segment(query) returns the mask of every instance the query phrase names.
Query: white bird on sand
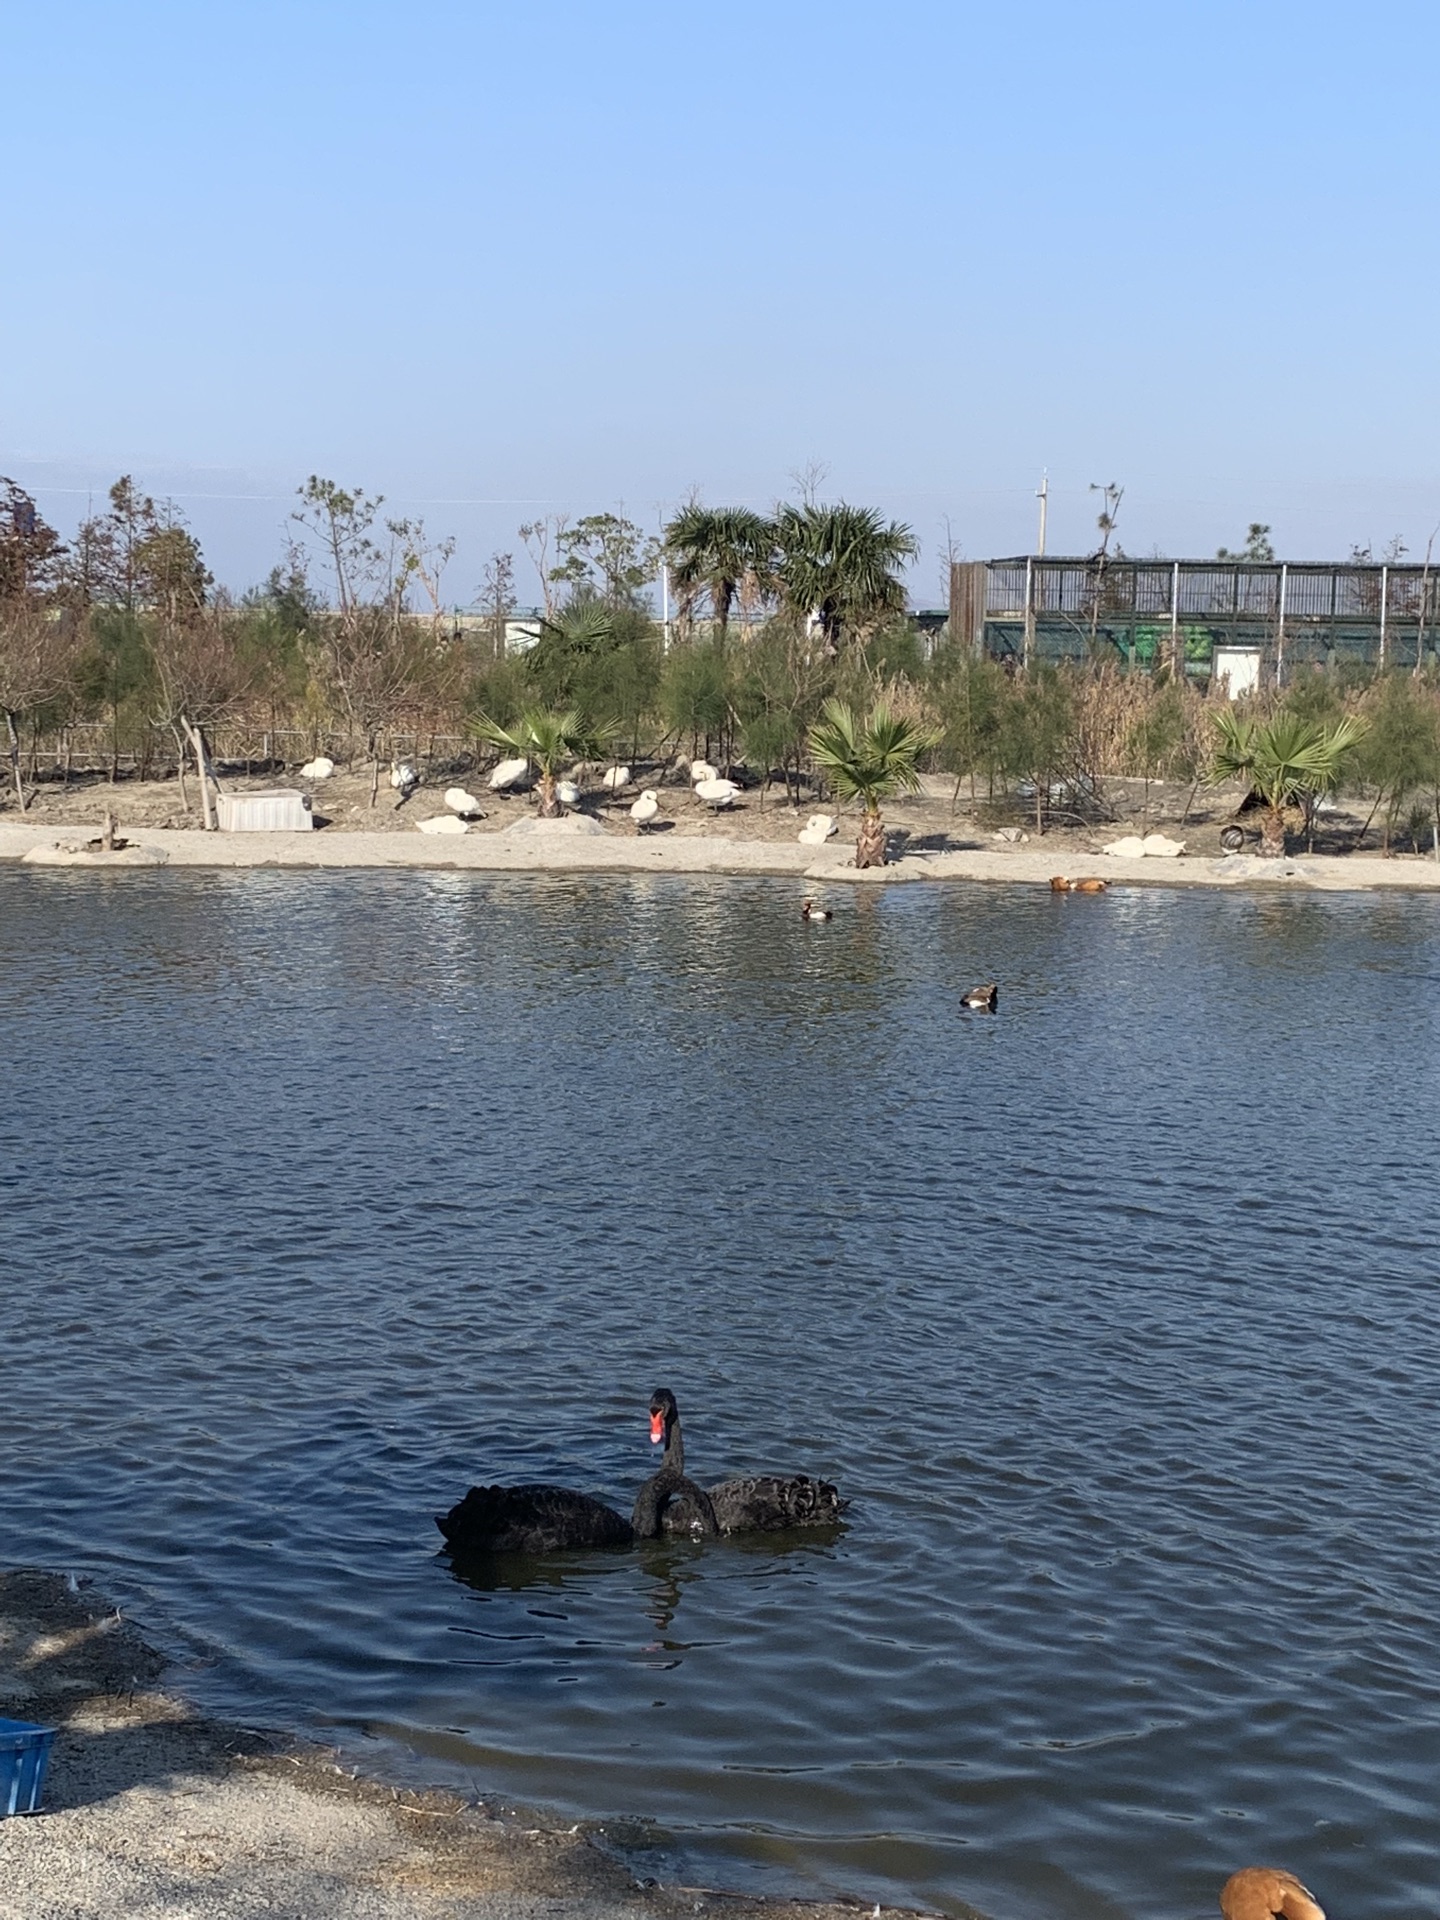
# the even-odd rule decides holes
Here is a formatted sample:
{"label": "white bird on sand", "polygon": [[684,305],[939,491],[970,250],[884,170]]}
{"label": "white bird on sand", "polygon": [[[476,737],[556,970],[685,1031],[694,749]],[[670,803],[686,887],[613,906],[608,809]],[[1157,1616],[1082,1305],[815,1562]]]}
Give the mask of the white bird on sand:
{"label": "white bird on sand", "polygon": [[696,797],[716,810],[730,806],[741,789],[735,781],[716,777],[702,781],[695,786],[694,791]]}
{"label": "white bird on sand", "polygon": [[568,779],[559,779],[556,784],[556,795],[562,805],[573,808],[581,804],[582,797],[581,790],[577,783]]}
{"label": "white bird on sand", "polygon": [[402,802],[408,799],[421,783],[420,773],[410,762],[391,762],[390,785],[400,793]]}
{"label": "white bird on sand", "polygon": [[454,813],[463,818],[477,818],[482,817],[479,800],[465,789],[453,787],[445,792],[444,798],[446,806]]}
{"label": "white bird on sand", "polygon": [[703,760],[696,760],[691,764],[690,773],[691,780],[694,785],[713,780],[718,777],[718,770]]}
{"label": "white bird on sand", "polygon": [[335,772],[335,763],[327,757],[320,756],[303,765],[299,771],[301,779],[320,780],[329,779]]}
{"label": "white bird on sand", "polygon": [[806,827],[802,828],[797,836],[800,843],[807,845],[822,845],[838,833],[838,824],[833,816],[818,814],[810,817]]}
{"label": "white bird on sand", "polygon": [[488,783],[491,790],[498,792],[511,788],[524,778],[529,766],[528,758],[513,758],[500,761],[491,772]]}
{"label": "white bird on sand", "polygon": [[611,767],[603,774],[601,784],[612,793],[617,793],[630,783],[631,771],[628,765]]}
{"label": "white bird on sand", "polygon": [[635,821],[638,830],[642,830],[655,818],[659,810],[657,791],[646,789],[631,806],[629,810],[631,818]]}

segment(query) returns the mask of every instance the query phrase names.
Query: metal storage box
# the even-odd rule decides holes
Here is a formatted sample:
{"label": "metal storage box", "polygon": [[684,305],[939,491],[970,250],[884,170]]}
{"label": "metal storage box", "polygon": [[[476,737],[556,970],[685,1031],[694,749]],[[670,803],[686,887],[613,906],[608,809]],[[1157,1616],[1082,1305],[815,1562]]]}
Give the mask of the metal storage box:
{"label": "metal storage box", "polygon": [[54,1738],[54,1729],[20,1721],[0,1718],[0,1818],[37,1812],[50,1749]]}
{"label": "metal storage box", "polygon": [[312,829],[313,823],[308,801],[299,790],[279,789],[238,794],[219,794],[218,799],[218,824],[221,831],[307,831]]}

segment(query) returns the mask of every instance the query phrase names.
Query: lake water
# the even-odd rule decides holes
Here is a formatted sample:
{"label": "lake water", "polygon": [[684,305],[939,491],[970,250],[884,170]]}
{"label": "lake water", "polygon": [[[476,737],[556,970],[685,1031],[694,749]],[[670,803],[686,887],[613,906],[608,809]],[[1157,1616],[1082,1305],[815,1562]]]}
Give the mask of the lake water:
{"label": "lake water", "polygon": [[[0,1477],[4,1559],[89,1572],[184,1662],[183,1683],[206,1707],[339,1741],[375,1767],[600,1822],[645,1871],[1038,1920],[1209,1915],[1224,1875],[1254,1860],[1291,1865],[1337,1916],[1406,1920],[1437,1910],[1440,1746],[1436,1198],[1440,904],[1432,900],[1118,891],[1097,900],[957,886],[840,892],[831,925],[804,926],[789,883],[421,874],[84,874],[0,870]],[[476,1480],[549,1478],[627,1503],[651,1465],[645,1405],[656,1384],[676,1390],[699,1477],[780,1466],[834,1477],[854,1502],[840,1539],[668,1546],[511,1565],[459,1579],[429,1518]],[[1002,984],[996,1016],[963,1013],[959,990],[988,977]]]}

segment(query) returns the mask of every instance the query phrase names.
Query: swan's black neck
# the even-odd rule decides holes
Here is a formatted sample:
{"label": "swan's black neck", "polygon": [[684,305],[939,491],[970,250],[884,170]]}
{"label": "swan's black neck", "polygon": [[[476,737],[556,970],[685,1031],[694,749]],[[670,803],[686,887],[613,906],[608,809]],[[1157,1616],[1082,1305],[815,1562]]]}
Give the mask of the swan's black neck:
{"label": "swan's black neck", "polygon": [[666,1432],[666,1442],[662,1462],[662,1472],[672,1472],[677,1475],[684,1476],[684,1449],[680,1417],[677,1409],[674,1413]]}
{"label": "swan's black neck", "polygon": [[694,1502],[699,1518],[699,1531],[709,1535],[719,1535],[719,1526],[709,1495],[680,1471],[669,1465],[669,1448],[667,1444],[666,1464],[642,1486],[635,1503],[632,1516],[632,1528],[637,1538],[650,1539],[659,1537],[664,1509],[676,1495],[685,1494]]}

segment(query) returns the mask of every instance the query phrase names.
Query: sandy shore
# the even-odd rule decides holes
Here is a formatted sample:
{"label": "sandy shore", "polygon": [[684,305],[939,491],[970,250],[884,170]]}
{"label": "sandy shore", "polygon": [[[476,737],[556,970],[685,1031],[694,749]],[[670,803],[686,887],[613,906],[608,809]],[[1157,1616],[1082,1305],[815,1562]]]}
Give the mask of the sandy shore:
{"label": "sandy shore", "polygon": [[[1032,844],[908,851],[881,871],[857,872],[850,864],[851,846],[838,838],[819,850],[781,839],[744,839],[731,834],[643,836],[607,829],[590,834],[567,832],[562,821],[555,830],[434,837],[418,833],[347,831],[224,834],[188,829],[125,828],[130,857],[94,855],[87,864],[137,870],[156,866],[226,868],[399,868],[493,872],[592,872],[780,875],[819,885],[959,881],[1047,886],[1055,873],[1101,875],[1112,884],[1181,887],[1285,886],[1328,891],[1440,890],[1440,865],[1427,859],[1387,859],[1366,855],[1298,855],[1283,861],[1261,861],[1248,853],[1117,860],[1096,850]],[[9,822],[0,826],[0,861],[49,860],[49,850],[84,844],[85,828]]]}
{"label": "sandy shore", "polygon": [[93,1589],[43,1571],[0,1572],[0,1715],[58,1727],[41,1815],[0,1821],[0,1914],[9,1920],[316,1920],[656,1920],[717,1913],[739,1920],[855,1920],[855,1907],[756,1900],[693,1888],[640,1885],[586,1833],[529,1827],[491,1807],[442,1793],[413,1793],[355,1777],[331,1756],[280,1735],[207,1721],[158,1685],[165,1664]]}

